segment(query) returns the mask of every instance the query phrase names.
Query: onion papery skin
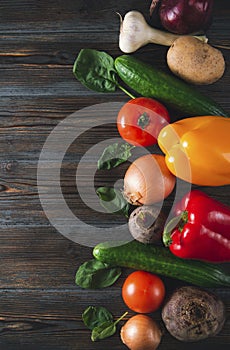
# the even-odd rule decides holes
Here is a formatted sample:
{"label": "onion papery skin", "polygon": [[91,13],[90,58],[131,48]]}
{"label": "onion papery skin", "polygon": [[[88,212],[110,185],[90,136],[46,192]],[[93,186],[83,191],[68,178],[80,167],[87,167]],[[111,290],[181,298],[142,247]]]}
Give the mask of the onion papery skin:
{"label": "onion papery skin", "polygon": [[153,319],[146,315],[141,314],[137,314],[129,319],[121,329],[121,340],[129,349],[134,350],[156,350],[159,345],[161,341],[162,333],[157,323]]}
{"label": "onion papery skin", "polygon": [[124,195],[128,202],[134,205],[149,205],[163,201],[173,190],[176,180],[175,176],[169,171],[165,162],[164,156],[156,154],[147,154],[135,160],[129,167],[125,174],[124,181]]}

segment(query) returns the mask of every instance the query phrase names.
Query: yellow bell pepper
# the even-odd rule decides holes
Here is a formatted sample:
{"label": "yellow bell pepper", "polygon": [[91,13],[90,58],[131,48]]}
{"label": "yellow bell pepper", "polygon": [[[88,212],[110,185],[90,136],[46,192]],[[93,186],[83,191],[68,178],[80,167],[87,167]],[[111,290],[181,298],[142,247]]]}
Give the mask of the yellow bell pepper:
{"label": "yellow bell pepper", "polygon": [[165,126],[161,131],[158,137],[158,145],[165,154],[166,163],[169,169],[174,175],[183,180],[197,185],[206,186],[220,186],[230,184],[230,119],[218,116],[197,116],[199,117],[186,118]]}

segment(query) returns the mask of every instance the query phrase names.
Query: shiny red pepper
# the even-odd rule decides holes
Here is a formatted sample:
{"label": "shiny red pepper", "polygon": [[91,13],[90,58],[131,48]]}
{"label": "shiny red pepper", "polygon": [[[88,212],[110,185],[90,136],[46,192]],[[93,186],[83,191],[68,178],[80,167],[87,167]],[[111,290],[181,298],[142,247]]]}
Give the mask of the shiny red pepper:
{"label": "shiny red pepper", "polygon": [[215,263],[226,262],[230,262],[230,208],[217,200],[213,199],[203,192],[199,190],[192,190],[176,205],[175,210],[177,217],[171,220],[165,229],[163,236],[164,245],[169,246],[170,251],[175,255],[181,258],[184,258],[202,260]]}

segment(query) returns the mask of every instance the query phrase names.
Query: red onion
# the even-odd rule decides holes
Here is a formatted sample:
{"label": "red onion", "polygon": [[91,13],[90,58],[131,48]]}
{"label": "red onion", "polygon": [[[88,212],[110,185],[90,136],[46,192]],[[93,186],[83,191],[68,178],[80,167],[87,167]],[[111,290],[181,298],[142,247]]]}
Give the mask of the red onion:
{"label": "red onion", "polygon": [[[214,0],[161,0],[159,5],[158,14],[160,18],[161,23],[165,29],[173,33],[180,34],[189,34],[207,30],[211,23],[213,6]],[[153,13],[154,5],[160,1],[152,1],[150,9],[150,13]]]}

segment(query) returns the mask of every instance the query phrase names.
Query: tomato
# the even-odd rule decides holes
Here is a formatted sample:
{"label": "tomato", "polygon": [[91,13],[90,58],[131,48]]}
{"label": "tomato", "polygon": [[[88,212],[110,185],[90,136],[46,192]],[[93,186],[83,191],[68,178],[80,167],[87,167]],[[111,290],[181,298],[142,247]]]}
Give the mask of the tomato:
{"label": "tomato", "polygon": [[128,276],[125,281],[122,287],[122,297],[126,305],[132,310],[139,313],[149,313],[154,311],[158,309],[161,305],[164,299],[165,295],[165,288],[164,284],[161,279],[157,276],[151,273],[144,271],[135,271]]}
{"label": "tomato", "polygon": [[117,121],[117,127],[120,134],[123,139],[129,143],[136,146],[141,146],[146,147],[151,145],[156,144],[158,136],[162,128],[168,124],[170,120],[168,111],[162,104],[155,100],[150,98],[140,97],[131,100],[124,104],[124,105],[120,110],[118,114]]}

